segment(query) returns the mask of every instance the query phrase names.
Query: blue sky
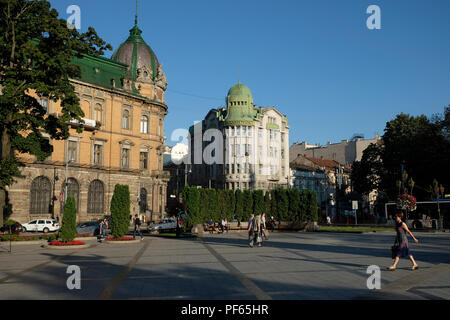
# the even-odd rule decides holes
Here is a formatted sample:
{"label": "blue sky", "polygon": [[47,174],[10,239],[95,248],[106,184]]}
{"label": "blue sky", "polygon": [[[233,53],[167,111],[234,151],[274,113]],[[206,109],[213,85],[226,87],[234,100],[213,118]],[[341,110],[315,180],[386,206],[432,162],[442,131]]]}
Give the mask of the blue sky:
{"label": "blue sky", "polygon": [[[441,113],[450,102],[450,0],[391,0],[387,1],[345,0],[167,0],[161,1],[139,0],[139,25],[143,32],[143,37],[155,52],[167,76],[169,85],[166,97],[169,110],[165,123],[165,134],[169,139],[173,130],[188,127],[205,116],[210,108],[223,106],[228,89],[240,80],[252,90],[255,104],[259,106],[274,106],[288,116],[290,125],[290,143],[304,141],[323,144],[348,139],[355,133],[363,133],[367,139],[383,132],[386,122],[402,112],[413,115]],[[92,25],[102,38],[107,41],[116,49],[127,37],[134,23],[135,1],[99,0],[52,0],[52,4],[64,19],[70,16],[65,12],[69,5],[76,4],[81,8],[82,30]],[[366,27],[367,7],[374,4],[381,8],[381,30],[370,30]],[[176,143],[168,140],[168,146]]]}

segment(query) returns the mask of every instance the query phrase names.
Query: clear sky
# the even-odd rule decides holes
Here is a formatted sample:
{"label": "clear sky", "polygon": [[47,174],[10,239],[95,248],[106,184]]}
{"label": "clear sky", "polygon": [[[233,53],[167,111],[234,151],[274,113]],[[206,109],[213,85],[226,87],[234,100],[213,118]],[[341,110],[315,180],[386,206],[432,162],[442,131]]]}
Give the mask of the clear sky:
{"label": "clear sky", "polygon": [[[442,113],[450,101],[450,1],[446,0],[229,0],[139,0],[139,26],[143,31],[143,37],[155,52],[166,74],[169,85],[166,95],[169,112],[165,122],[165,134],[169,138],[174,129],[187,128],[197,120],[201,120],[211,108],[224,105],[227,91],[240,80],[252,90],[255,104],[259,106],[274,106],[289,117],[290,143],[303,141],[324,144],[350,138],[355,133],[361,133],[370,139],[377,133],[382,135],[386,122],[402,112],[413,115]],[[92,25],[102,38],[110,43],[115,50],[127,37],[134,22],[135,0],[51,0],[52,4],[64,19],[70,17],[66,12],[68,5],[77,4],[81,9],[82,32]],[[365,24],[370,15],[365,12],[369,5],[378,5],[381,10],[381,30],[369,30]],[[176,144],[168,139],[167,145]]]}

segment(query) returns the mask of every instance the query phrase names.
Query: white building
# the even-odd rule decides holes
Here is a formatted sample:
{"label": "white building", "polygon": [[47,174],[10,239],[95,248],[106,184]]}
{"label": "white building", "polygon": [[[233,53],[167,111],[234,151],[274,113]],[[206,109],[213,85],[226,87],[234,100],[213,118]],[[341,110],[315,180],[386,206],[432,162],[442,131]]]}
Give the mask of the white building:
{"label": "white building", "polygon": [[236,189],[267,190],[288,186],[288,181],[291,180],[289,166],[289,128],[287,117],[273,107],[255,107],[250,89],[244,85],[239,83],[229,90],[226,100],[227,107],[210,110],[203,121],[190,128],[190,155],[192,166],[189,182],[194,185],[217,188]]}

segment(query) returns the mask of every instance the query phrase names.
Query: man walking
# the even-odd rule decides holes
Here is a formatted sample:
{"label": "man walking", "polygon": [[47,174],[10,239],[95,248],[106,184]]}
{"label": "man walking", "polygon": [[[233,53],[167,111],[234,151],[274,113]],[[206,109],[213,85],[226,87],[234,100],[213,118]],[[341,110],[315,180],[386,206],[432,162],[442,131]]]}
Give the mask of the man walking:
{"label": "man walking", "polygon": [[145,239],[144,238],[142,234],[140,229],[141,223],[140,219],[139,218],[137,213],[135,216],[135,223],[133,237],[135,240],[136,232],[141,236],[141,240]]}

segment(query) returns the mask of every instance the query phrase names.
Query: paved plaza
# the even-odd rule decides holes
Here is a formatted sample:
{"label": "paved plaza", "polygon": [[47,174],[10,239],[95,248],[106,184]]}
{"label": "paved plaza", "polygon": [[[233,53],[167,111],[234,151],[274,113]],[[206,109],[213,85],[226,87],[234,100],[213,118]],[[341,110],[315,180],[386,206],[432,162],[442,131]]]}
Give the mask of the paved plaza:
{"label": "paved plaza", "polygon": [[[450,233],[415,233],[420,243],[410,245],[420,269],[410,272],[410,261],[402,259],[397,270],[392,273],[385,268],[391,264],[390,249],[394,239],[394,232],[361,234],[311,233],[279,233],[275,232],[262,248],[249,248],[246,233],[208,234],[201,238],[185,238],[179,239],[147,236],[138,244],[112,244],[90,241],[91,247],[83,249],[52,250],[36,244],[14,245],[11,253],[7,253],[8,243],[0,244],[0,299],[204,299],[208,300],[281,299],[307,300],[312,299],[450,299]],[[381,290],[371,290],[367,289],[367,268],[371,265],[378,265],[381,269]],[[66,283],[69,276],[66,272],[69,265],[78,265],[81,269],[81,290],[68,290]]]}

